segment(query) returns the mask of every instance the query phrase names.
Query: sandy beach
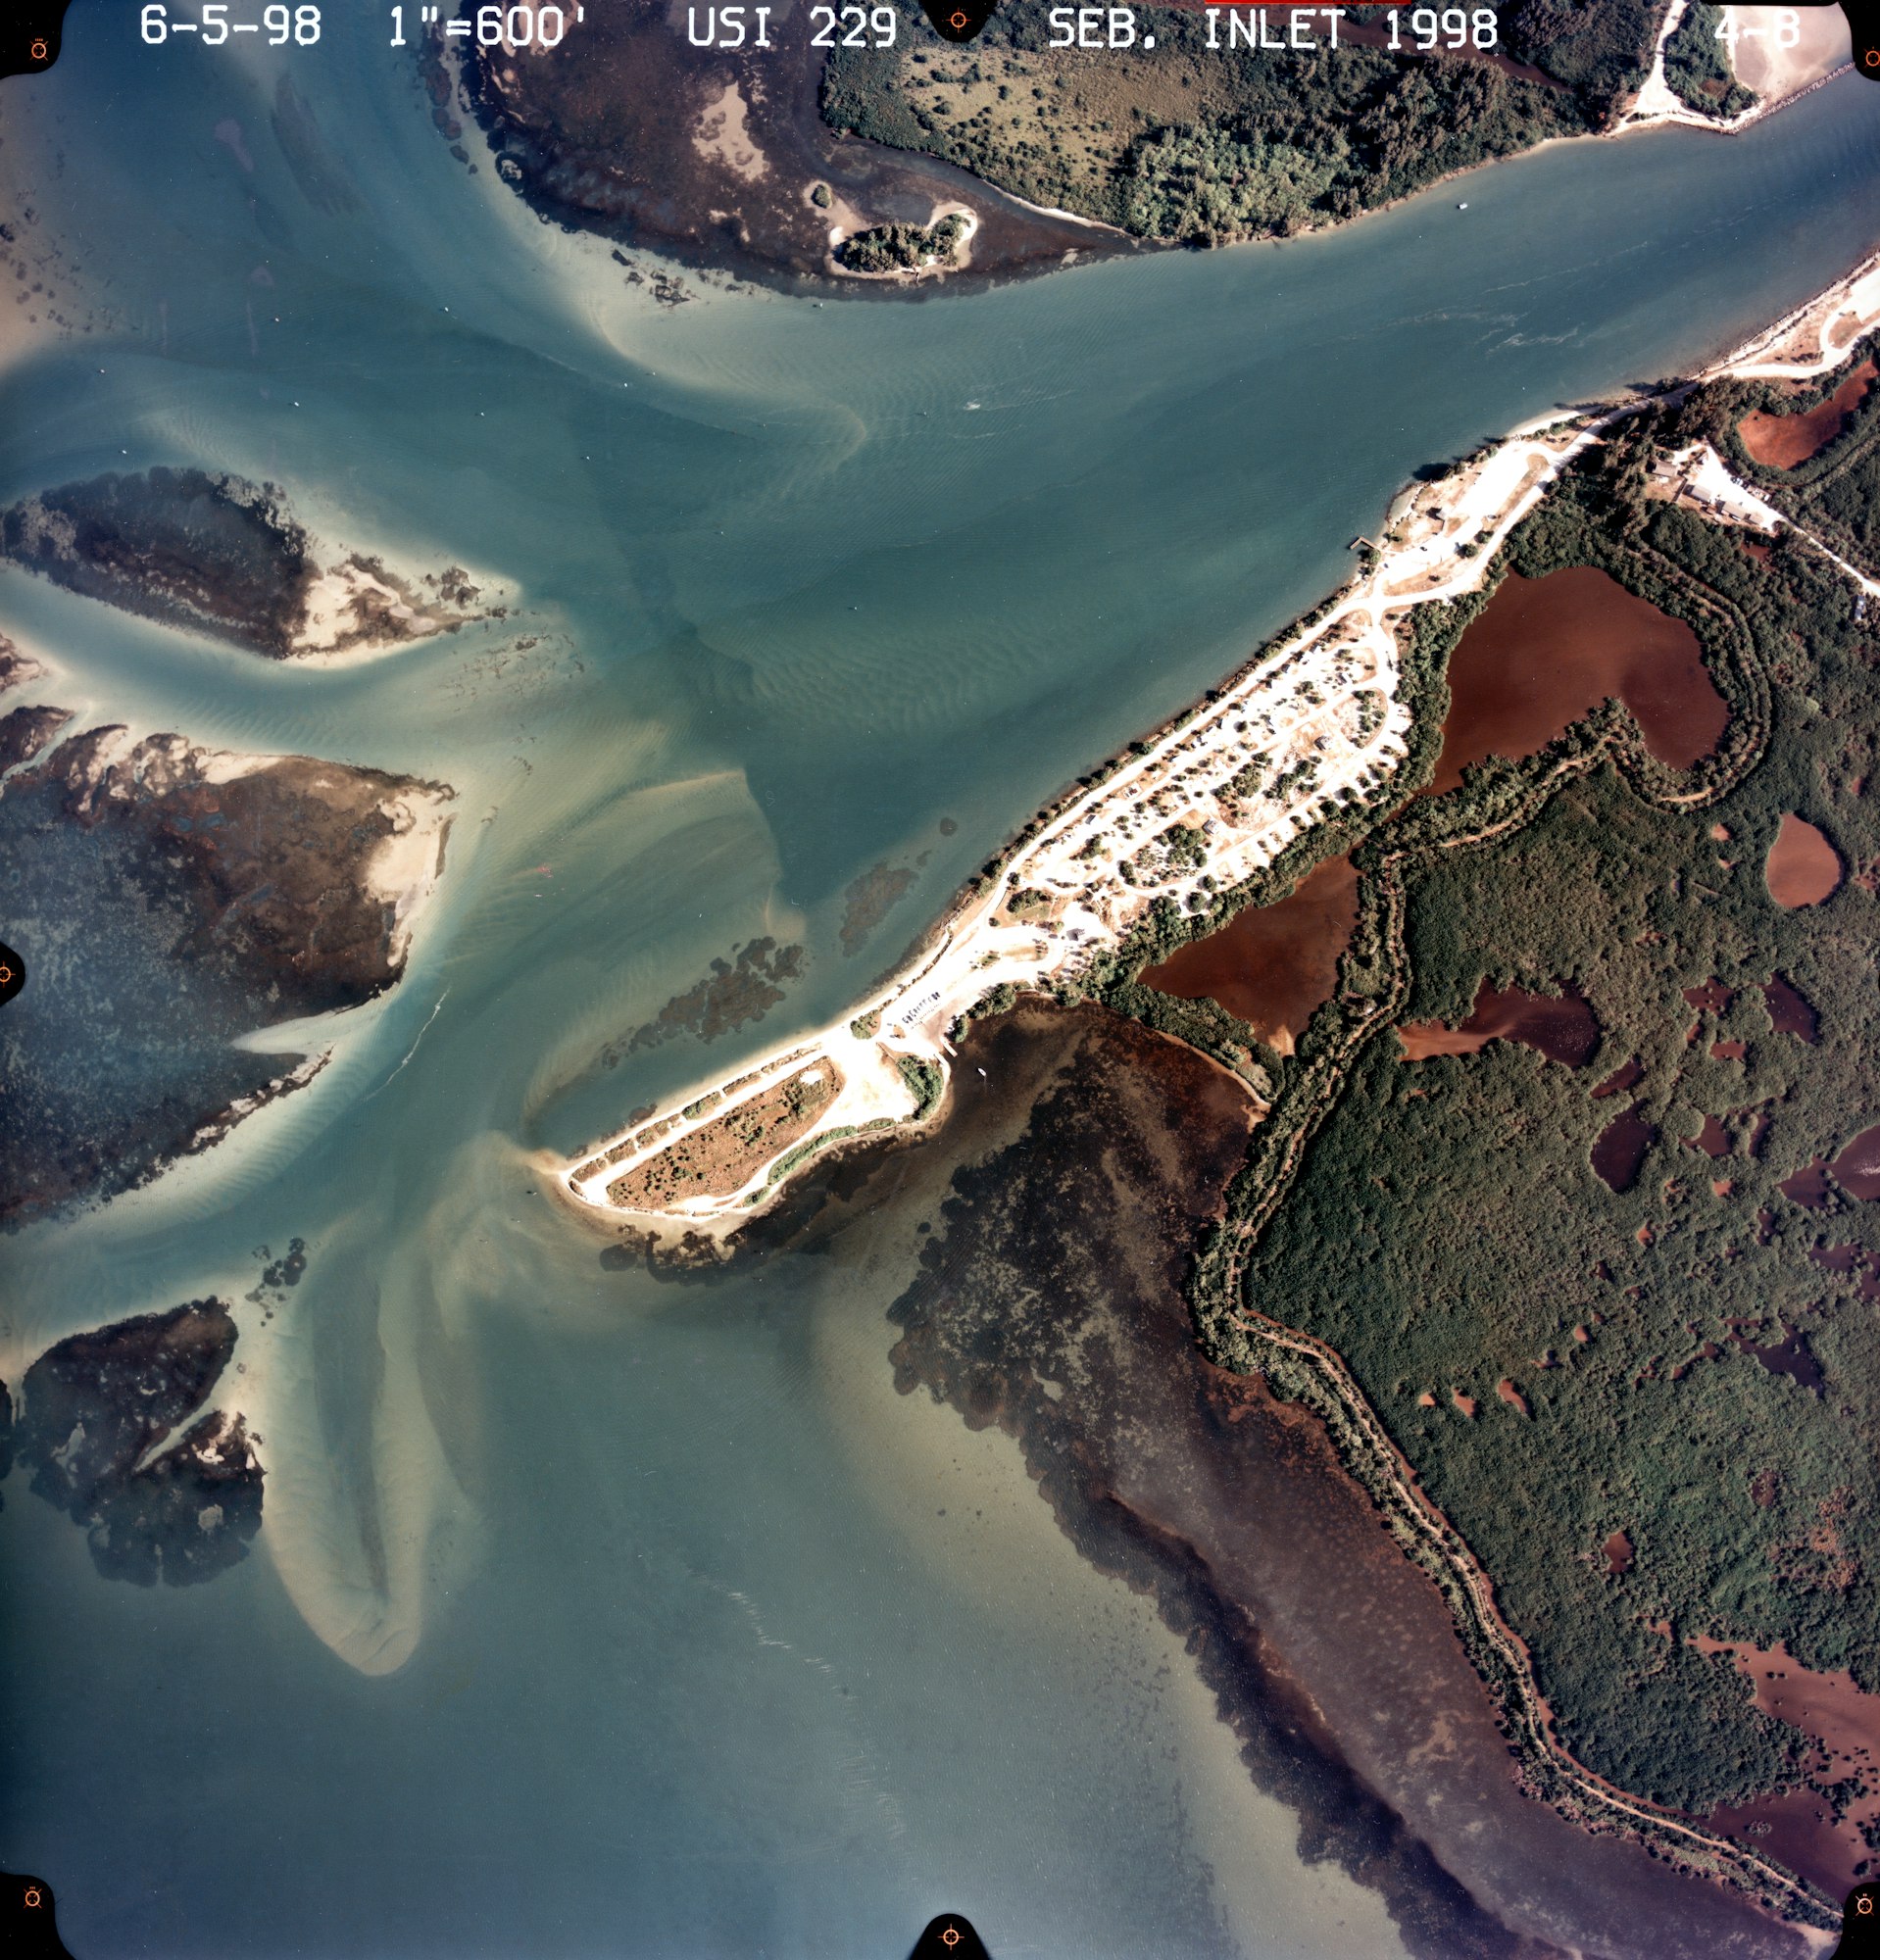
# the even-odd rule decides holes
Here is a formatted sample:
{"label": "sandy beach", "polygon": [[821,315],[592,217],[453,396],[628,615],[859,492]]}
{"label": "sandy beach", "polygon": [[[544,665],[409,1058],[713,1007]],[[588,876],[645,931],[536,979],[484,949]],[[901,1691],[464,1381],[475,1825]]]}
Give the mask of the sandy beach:
{"label": "sandy beach", "polygon": [[[931,951],[842,1020],[743,1064],[735,1077],[701,1080],[666,1101],[642,1126],[600,1139],[561,1170],[566,1189],[579,1202],[656,1239],[683,1231],[718,1240],[773,1200],[790,1172],[824,1146],[900,1127],[925,1115],[903,1063],[925,1063],[946,1078],[954,1024],[996,988],[1042,990],[1124,942],[1160,901],[1187,907],[1242,883],[1348,802],[1375,795],[1405,756],[1409,714],[1398,701],[1399,632],[1410,609],[1477,591],[1499,547],[1572,460],[1638,405],[1630,401],[1606,410],[1541,416],[1436,482],[1413,485],[1394,502],[1382,541],[1356,540],[1372,554],[1368,568],[1204,702],[1164,725],[1038,820],[983,889],[969,892],[941,922]],[[676,1199],[664,1211],[633,1210],[609,1193],[625,1176],[817,1057],[836,1065],[843,1089],[786,1153],[765,1161],[735,1190]],[[1706,370],[1705,378],[1820,372],[1880,317],[1880,259],[1872,260]],[[1768,532],[1780,518],[1709,455],[1692,459],[1679,491],[1714,517]]]}

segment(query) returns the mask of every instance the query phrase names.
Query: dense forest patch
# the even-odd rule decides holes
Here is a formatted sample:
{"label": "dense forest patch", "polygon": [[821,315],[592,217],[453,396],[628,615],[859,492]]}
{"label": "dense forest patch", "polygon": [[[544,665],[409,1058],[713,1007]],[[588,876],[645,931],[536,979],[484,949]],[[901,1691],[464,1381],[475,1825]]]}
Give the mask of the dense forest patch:
{"label": "dense forest patch", "polygon": [[896,223],[863,231],[844,241],[837,251],[837,260],[849,270],[873,274],[919,270],[952,258],[966,233],[966,220],[959,214],[951,214],[930,225]]}
{"label": "dense forest patch", "polygon": [[[1598,1050],[1575,1069],[1500,1040],[1473,1054],[1407,1060],[1401,1042],[1368,1036],[1244,1271],[1244,1302],[1336,1347],[1424,1484],[1490,1573],[1570,1750],[1622,1787],[1695,1812],[1804,1778],[1808,1739],[1759,1710],[1741,1673],[1688,1636],[1771,1645],[1880,1690],[1873,1416],[1880,1376],[1880,1217],[1859,1195],[1880,1097],[1880,1016],[1872,956],[1880,812],[1862,794],[1880,735],[1873,686],[1880,651],[1848,581],[1793,537],[1757,563],[1690,514],[1642,498],[1649,444],[1641,433],[1569,482],[1515,534],[1507,564],[1526,575],[1590,564],[1692,625],[1759,751],[1690,772],[1717,793],[1683,806],[1674,773],[1651,770],[1636,738],[1583,725],[1534,763],[1476,767],[1449,795],[1418,799],[1358,853],[1372,885],[1393,853],[1402,884],[1403,1018],[1463,1026],[1486,986],[1583,996],[1602,1030]],[[1856,873],[1821,904],[1785,911],[1763,884],[1764,856],[1794,808],[1822,816]],[[1473,848],[1443,848],[1517,802],[1516,785],[1572,759],[1533,815]],[[1351,970],[1288,1070],[1311,1061],[1376,980]],[[1602,1179],[1594,1152],[1618,1121],[1637,1148],[1629,1178]],[[1198,1299],[1204,1334],[1219,1358],[1239,1361],[1230,1314]],[[1418,630],[1459,638],[1479,598]],[[1675,412],[1653,433],[1666,447],[1689,437]]]}
{"label": "dense forest patch", "polygon": [[1756,95],[1736,80],[1724,41],[1718,39],[1725,10],[1705,0],[1692,0],[1665,47],[1663,71],[1665,82],[1686,106],[1701,114],[1726,120],[1744,113],[1756,105]]}
{"label": "dense forest patch", "polygon": [[1507,50],[1500,60],[1397,52],[1352,40],[1363,18],[1355,12],[1338,46],[1275,54],[1209,46],[1201,14],[1163,9],[1154,16],[1155,48],[1051,49],[1047,0],[1011,0],[970,47],[952,48],[918,28],[894,48],[836,48],[822,73],[822,115],[831,125],[896,148],[932,153],[1032,202],[1116,224],[1139,236],[1202,245],[1282,234],[1352,217],[1460,171],[1551,138],[1601,128],[1644,77],[1662,6],[1656,0],[1529,0],[1500,10]]}

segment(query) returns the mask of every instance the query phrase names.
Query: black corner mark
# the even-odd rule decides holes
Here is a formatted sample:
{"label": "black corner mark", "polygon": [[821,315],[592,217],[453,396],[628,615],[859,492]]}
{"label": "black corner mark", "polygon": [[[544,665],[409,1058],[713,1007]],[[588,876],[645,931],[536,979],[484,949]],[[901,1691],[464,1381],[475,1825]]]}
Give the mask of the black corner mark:
{"label": "black corner mark", "polygon": [[1844,1907],[1842,1939],[1828,1960],[1880,1960],[1880,1883],[1868,1883],[1855,1887],[1847,1897]]}
{"label": "black corner mark", "polygon": [[73,1960],[58,1934],[53,1895],[45,1882],[35,1877],[0,1872],[0,1949],[12,1960]]}
{"label": "black corner mark", "polygon": [[0,24],[0,76],[42,74],[59,59],[63,23],[71,0],[16,0],[12,6],[0,9],[5,18]]}
{"label": "black corner mark", "polygon": [[974,39],[985,26],[996,9],[999,0],[921,0],[924,13],[936,31],[945,39],[956,44],[965,44]]}
{"label": "black corner mark", "polygon": [[1852,57],[1855,71],[1873,81],[1880,82],[1880,0],[1843,0],[1843,9],[1849,21],[1852,32]]}
{"label": "black corner mark", "polygon": [[908,1960],[990,1960],[986,1947],[968,1921],[962,1914],[946,1913],[934,1918],[923,1931],[911,1952]]}
{"label": "black corner mark", "polygon": [[4,943],[0,943],[0,1007],[4,1005],[19,994],[25,984],[25,964],[21,956]]}

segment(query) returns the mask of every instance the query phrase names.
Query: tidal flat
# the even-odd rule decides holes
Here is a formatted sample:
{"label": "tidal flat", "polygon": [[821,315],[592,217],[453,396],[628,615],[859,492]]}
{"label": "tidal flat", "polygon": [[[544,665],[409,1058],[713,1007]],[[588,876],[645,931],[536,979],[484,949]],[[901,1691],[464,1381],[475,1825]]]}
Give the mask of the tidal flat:
{"label": "tidal flat", "polygon": [[877,1242],[919,1246],[918,1274],[890,1306],[896,1387],[948,1404],[973,1429],[1012,1435],[1061,1529],[1088,1561],[1147,1596],[1187,1645],[1255,1783],[1298,1812],[1301,1854],[1337,1865],[1381,1893],[1409,1952],[1428,1956],[1543,1954],[1584,1949],[1674,1955],[1805,1953],[1806,1939],[1704,1880],[1682,1875],[1618,1836],[1590,1836],[1521,1791],[1489,1700],[1437,1588],[1403,1555],[1314,1417],[1199,1356],[1182,1292],[1187,1244],[1240,1163],[1255,1116],[1243,1087],[1193,1052],[1094,1006],[1068,1011],[1035,1004],[973,1027],[948,1124],[933,1142],[827,1176],[823,1209],[801,1242],[865,1265]]}

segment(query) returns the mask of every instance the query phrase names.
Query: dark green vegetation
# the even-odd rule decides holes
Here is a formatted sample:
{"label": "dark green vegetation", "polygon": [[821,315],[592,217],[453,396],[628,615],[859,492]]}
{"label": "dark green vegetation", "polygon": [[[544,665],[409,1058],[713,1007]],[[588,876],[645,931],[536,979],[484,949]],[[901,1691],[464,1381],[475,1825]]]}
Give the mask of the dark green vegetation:
{"label": "dark green vegetation", "polygon": [[[976,278],[1056,265],[1067,249],[1104,257],[1120,246],[1073,221],[1025,211],[999,198],[962,199],[958,176],[911,149],[831,140],[817,95],[828,49],[816,44],[817,22],[800,16],[787,32],[759,39],[747,11],[738,46],[700,47],[690,38],[687,12],[659,0],[606,0],[590,7],[566,58],[519,60],[499,46],[467,45],[460,65],[435,35],[414,46],[437,131],[467,171],[490,170],[544,220],[611,238],[622,283],[672,307],[731,275],[796,288],[829,279],[831,219],[846,208],[855,226],[931,213],[941,200],[977,203],[970,272]],[[472,159],[458,116],[467,100],[490,154]],[[901,8],[897,34],[938,46],[915,8]],[[673,258],[697,270],[697,282],[674,273]]]}
{"label": "dark green vegetation", "polygon": [[800,944],[781,948],[768,936],[751,941],[734,953],[734,963],[718,957],[711,961],[709,975],[684,994],[668,1000],[656,1018],[604,1049],[600,1057],[606,1067],[615,1067],[626,1055],[658,1046],[685,1034],[708,1042],[759,1019],[785,997],[785,990],[802,972],[806,950]]}
{"label": "dark green vegetation", "polygon": [[1756,95],[1736,81],[1717,32],[1723,19],[1723,10],[1706,0],[1693,0],[1665,47],[1663,74],[1667,84],[1686,105],[1702,114],[1729,119],[1755,107]]}
{"label": "dark green vegetation", "polygon": [[25,1372],[22,1388],[23,1410],[14,1437],[22,1466],[32,1474],[32,1490],[85,1529],[93,1561],[103,1575],[142,1585],[200,1583],[240,1561],[261,1523],[264,1475],[240,1415],[200,1412],[232,1356],[238,1334],[224,1302],[205,1299],[67,1338],[44,1351]]}
{"label": "dark green vegetation", "polygon": [[1645,81],[1657,29],[1666,9],[1658,0],[1519,0],[1518,4],[1498,9],[1505,48],[1515,60],[1532,65],[1572,90],[1594,120],[1608,122]]}
{"label": "dark green vegetation", "polygon": [[[175,1156],[204,1148],[258,1105],[309,1079],[312,1069],[239,1043],[259,1028],[361,1005],[397,982],[406,967],[403,934],[371,873],[372,857],[443,787],[309,758],[253,759],[244,772],[223,773],[220,757],[166,732],[124,748],[109,725],[70,735],[0,783],[0,862],[6,866],[8,933],[34,951],[32,982],[0,1017],[0,1073],[7,1116],[0,1123],[0,1229],[41,1216],[79,1198],[103,1198],[141,1184]],[[35,733],[56,733],[72,716],[52,709]]]}
{"label": "dark green vegetation", "polygon": [[876,274],[919,270],[951,259],[966,229],[965,218],[953,213],[931,225],[894,223],[858,233],[838,247],[837,258],[850,270]]}
{"label": "dark green vegetation", "polygon": [[923,1058],[904,1055],[897,1058],[897,1068],[916,1102],[914,1120],[924,1121],[938,1103],[946,1082],[937,1064]]}
{"label": "dark green vegetation", "polygon": [[877,926],[915,882],[915,870],[904,864],[896,866],[882,859],[851,881],[844,893],[845,906],[839,934],[843,956],[850,958],[861,952]]}
{"label": "dark green vegetation", "polygon": [[1757,412],[1803,416],[1837,393],[1856,366],[1880,353],[1880,336],[1871,336],[1852,349],[1843,365],[1816,383],[1802,387],[1766,382],[1726,382],[1701,391],[1683,410],[1679,425],[1687,440],[1707,439],[1715,444],[1733,469],[1784,513],[1871,575],[1880,575],[1880,387],[1870,387],[1847,418],[1842,432],[1811,458],[1787,470],[1756,464],[1736,432],[1745,416]]}
{"label": "dark green vegetation", "polygon": [[1018,991],[1012,982],[1002,982],[992,988],[968,1010],[956,1017],[950,1029],[950,1038],[957,1042],[974,1020],[996,1016],[1010,1010],[1018,1000]]}
{"label": "dark green vegetation", "polygon": [[318,573],[306,532],[290,514],[278,488],[190,468],[156,467],[144,474],[109,474],[43,492],[0,512],[0,552],[65,587],[170,624],[221,636],[275,658],[287,658],[306,619],[308,594]]}
{"label": "dark green vegetation", "polygon": [[[1714,404],[1702,399],[1616,443],[1517,531],[1504,564],[1530,576],[1590,563],[1695,628],[1733,718],[1718,754],[1680,778],[1651,761],[1622,712],[1603,710],[1530,762],[1473,768],[1456,792],[1406,807],[1361,847],[1361,916],[1334,997],[1286,1062],[1267,1057],[1279,1094],[1195,1281],[1204,1344],[1227,1365],[1262,1366],[1262,1344],[1236,1324],[1243,1306],[1318,1337],[1338,1351],[1434,1499],[1487,1570],[1573,1753],[1625,1788],[1693,1810],[1797,1779],[1806,1739],[1756,1712],[1742,1676],[1685,1643],[1692,1634],[1788,1644],[1798,1659],[1880,1689],[1873,1439],[1868,1414],[1880,1386],[1880,1221],[1823,1178],[1812,1209],[1778,1187],[1880,1117],[1880,1011],[1871,971],[1880,811],[1859,793],[1880,762],[1879,648],[1845,578],[1795,539],[1759,564],[1731,534],[1639,493],[1656,445],[1678,446]],[[1600,1053],[1578,1072],[1503,1042],[1474,1054],[1406,1063],[1389,1029],[1407,1018],[1461,1021],[1481,981],[1584,993],[1605,1030]],[[1785,809],[1824,825],[1855,873],[1826,906],[1786,913],[1767,898],[1760,864]],[[1605,1124],[1635,1101],[1657,1133],[1635,1185],[1615,1196],[1592,1172],[1589,1152]],[[1483,600],[1416,613],[1410,683],[1434,690],[1447,653]],[[1774,1028],[1761,987],[1781,975],[1818,1010],[1818,1045]],[[1623,1097],[1595,1101],[1593,1086],[1635,1056],[1642,1073]],[[1622,1531],[1635,1548],[1629,1571],[1614,1573],[1601,1547]],[[1113,979],[1117,1004],[1144,989]]]}
{"label": "dark green vegetation", "polygon": [[1289,233],[1355,216],[1457,172],[1551,138],[1599,128],[1644,77],[1660,6],[1654,0],[1608,0],[1581,6],[1535,0],[1500,10],[1509,52],[1543,72],[1538,80],[1480,60],[1424,57],[1352,43],[1282,55],[1206,46],[1207,26],[1198,13],[1158,12],[1155,50],[1050,50],[1047,0],[1011,0],[971,47],[953,50],[917,26],[903,47],[835,50],[823,72],[822,106],[828,123],[893,147],[935,154],[1031,201],[1099,219],[1145,237],[1202,244]]}
{"label": "dark green vegetation", "polygon": [[1182,821],[1169,826],[1145,843],[1120,868],[1125,881],[1135,882],[1139,879],[1160,880],[1163,877],[1198,870],[1208,862],[1206,840],[1199,828]]}

